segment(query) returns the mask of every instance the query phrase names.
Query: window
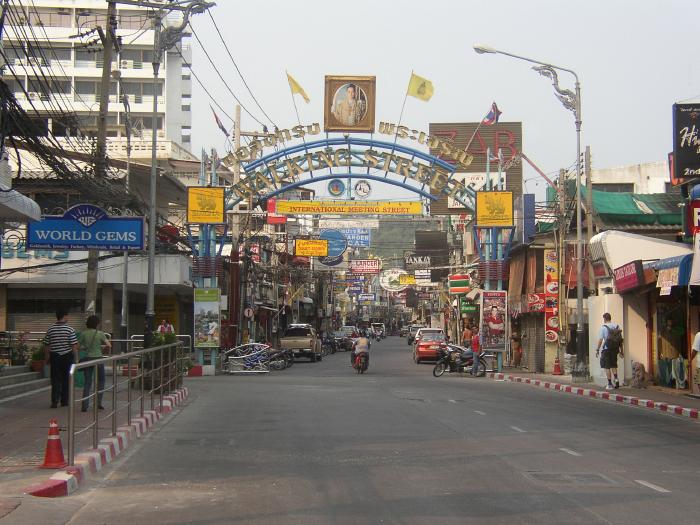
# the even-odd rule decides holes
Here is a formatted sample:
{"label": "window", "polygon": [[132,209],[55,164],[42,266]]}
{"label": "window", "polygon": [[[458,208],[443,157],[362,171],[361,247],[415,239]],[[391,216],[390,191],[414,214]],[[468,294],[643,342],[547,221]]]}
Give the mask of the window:
{"label": "window", "polygon": [[121,29],[126,29],[137,30],[146,29],[152,26],[152,22],[143,11],[132,11],[120,10],[118,17],[118,27]]}
{"label": "window", "polygon": [[634,192],[634,183],[593,183],[593,189],[595,190],[609,192]]}
{"label": "window", "polygon": [[191,136],[187,135],[183,135],[181,138],[183,143],[190,143],[191,141]]}
{"label": "window", "polygon": [[71,17],[69,11],[62,9],[48,9],[36,8],[33,6],[28,9],[29,15],[29,25],[33,26],[60,27],[71,27]]}
{"label": "window", "polygon": [[187,80],[185,81],[191,80],[191,76],[190,73],[183,73],[182,76],[182,80]]}
{"label": "window", "polygon": [[189,105],[182,105],[181,108],[182,111],[185,112],[190,112],[191,110],[191,106]]}

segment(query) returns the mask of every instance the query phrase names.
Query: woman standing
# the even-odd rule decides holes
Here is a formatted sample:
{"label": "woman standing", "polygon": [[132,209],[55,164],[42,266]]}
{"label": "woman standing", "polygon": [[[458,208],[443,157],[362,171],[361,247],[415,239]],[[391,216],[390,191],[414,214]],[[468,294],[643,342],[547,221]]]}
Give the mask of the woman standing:
{"label": "woman standing", "polygon": [[[86,330],[83,330],[78,340],[80,350],[88,353],[82,362],[98,359],[103,357],[103,347],[108,354],[111,349],[111,344],[104,332],[97,329],[100,324],[100,318],[94,315],[90,315],[86,321]],[[85,380],[83,392],[82,411],[86,412],[89,406],[89,398],[92,386],[94,367],[89,367],[84,369],[85,375]],[[102,400],[105,381],[105,369],[103,363],[97,366],[97,401],[99,409],[105,409],[102,405]]]}

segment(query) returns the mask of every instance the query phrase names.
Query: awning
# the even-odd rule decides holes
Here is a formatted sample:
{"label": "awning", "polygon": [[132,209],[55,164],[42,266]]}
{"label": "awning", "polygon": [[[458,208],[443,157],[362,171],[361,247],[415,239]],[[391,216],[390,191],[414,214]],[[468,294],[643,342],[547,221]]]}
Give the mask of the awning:
{"label": "awning", "polygon": [[671,286],[687,286],[689,282],[693,258],[693,254],[688,254],[661,259],[649,265],[658,271],[657,280],[657,287],[661,289],[661,295],[669,295]]}
{"label": "awning", "polygon": [[26,222],[30,220],[39,220],[41,217],[41,210],[39,206],[36,202],[15,190],[4,190],[0,192],[0,220],[14,222]]}

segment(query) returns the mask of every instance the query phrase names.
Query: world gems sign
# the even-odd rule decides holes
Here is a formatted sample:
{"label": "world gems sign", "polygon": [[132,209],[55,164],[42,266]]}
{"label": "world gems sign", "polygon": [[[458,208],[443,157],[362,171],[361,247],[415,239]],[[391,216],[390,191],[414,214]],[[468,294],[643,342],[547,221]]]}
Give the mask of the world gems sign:
{"label": "world gems sign", "polygon": [[109,216],[105,210],[90,204],[80,204],[71,208],[61,216],[43,216],[41,220],[28,223],[27,230],[27,248],[35,249],[89,250],[89,249],[122,251],[131,250],[142,250],[144,246],[144,217]]}

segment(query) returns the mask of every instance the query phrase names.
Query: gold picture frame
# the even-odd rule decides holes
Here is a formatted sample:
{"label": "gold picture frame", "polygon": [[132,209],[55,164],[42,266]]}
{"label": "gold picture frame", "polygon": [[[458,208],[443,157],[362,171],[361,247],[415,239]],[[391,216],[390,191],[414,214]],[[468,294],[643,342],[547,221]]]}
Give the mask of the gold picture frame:
{"label": "gold picture frame", "polygon": [[[375,124],[376,92],[376,76],[355,76],[325,75],[324,121],[324,132],[374,132]],[[353,100],[352,104],[348,100],[349,96]]]}

